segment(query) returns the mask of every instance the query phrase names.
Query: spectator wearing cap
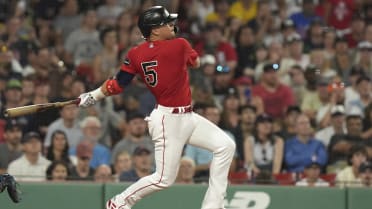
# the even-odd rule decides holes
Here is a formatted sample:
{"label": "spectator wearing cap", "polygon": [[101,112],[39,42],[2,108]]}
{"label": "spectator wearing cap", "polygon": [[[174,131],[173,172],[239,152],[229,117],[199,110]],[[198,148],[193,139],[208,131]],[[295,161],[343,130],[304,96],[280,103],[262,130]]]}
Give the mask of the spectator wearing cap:
{"label": "spectator wearing cap", "polygon": [[288,107],[284,118],[283,120],[283,124],[282,128],[278,134],[280,136],[285,140],[288,139],[290,139],[296,136],[296,119],[302,112],[300,107],[296,105],[293,105]]}
{"label": "spectator wearing cap", "polygon": [[361,164],[367,161],[367,153],[364,147],[360,145],[354,145],[351,149],[349,154],[348,157],[348,166],[344,168],[340,171],[337,173],[336,180],[336,184],[337,186],[346,187],[351,187],[360,186],[361,182],[359,170]]}
{"label": "spectator wearing cap", "polygon": [[264,108],[264,112],[268,114],[274,118],[279,118],[283,117],[288,106],[295,104],[294,97],[292,90],[286,85],[282,84],[279,80],[277,71],[279,68],[278,64],[266,64],[263,69],[263,73],[261,77],[261,81],[252,88],[252,96],[259,96],[263,100]]}
{"label": "spectator wearing cap", "polygon": [[22,156],[15,160],[10,163],[8,169],[8,173],[14,176],[19,181],[44,181],[46,178],[46,172],[47,168],[51,162],[41,155],[42,147],[41,138],[39,134],[35,132],[30,132],[25,134],[21,141],[22,145],[23,152]]}
{"label": "spectator wearing cap", "polygon": [[288,57],[284,57],[281,63],[281,71],[287,72],[290,68],[292,66],[297,64],[304,68],[310,63],[310,60],[309,55],[303,52],[304,48],[304,43],[302,38],[299,33],[294,33],[290,35],[284,40],[285,47],[287,48],[288,52]]}
{"label": "spectator wearing cap", "polygon": [[315,14],[315,5],[314,0],[303,0],[302,3],[302,11],[293,14],[289,17],[292,19],[296,26],[297,32],[301,34],[302,37],[305,37],[305,34],[307,29],[311,23],[312,22],[316,19],[317,19],[321,18]]}
{"label": "spectator wearing cap", "polygon": [[337,72],[329,67],[329,61],[326,57],[326,53],[324,49],[320,48],[316,48],[318,49],[313,49],[310,53],[310,62],[313,66],[318,72],[317,76],[318,75],[321,78],[328,79],[330,80],[337,75]]}
{"label": "spectator wearing cap", "polygon": [[312,161],[312,159],[316,158],[318,162],[322,167],[326,165],[328,159],[327,154],[325,147],[322,142],[313,137],[312,138],[313,131],[308,116],[304,114],[300,114],[296,119],[296,135],[294,138],[286,140],[285,145],[284,157],[284,161],[286,168],[288,172],[303,172],[305,166]]}
{"label": "spectator wearing cap", "polygon": [[[129,114],[128,114],[126,119],[127,121],[127,135],[123,138],[113,147],[112,151],[111,162],[113,163],[117,155],[122,152],[125,151],[129,153],[131,157],[136,147],[141,146],[145,147],[150,150],[154,150],[154,145],[151,139],[147,133],[147,126],[144,115],[138,112],[133,112]],[[152,159],[154,159],[154,156],[152,156]]]}
{"label": "spectator wearing cap", "polygon": [[[4,98],[4,104],[1,105],[1,112],[3,112],[6,110],[5,109],[18,107],[19,106],[22,99],[22,84],[19,80],[15,79],[12,79],[8,80],[5,87]],[[2,119],[4,116],[2,113],[1,115]]]}
{"label": "spectator wearing cap", "polygon": [[359,96],[357,99],[349,101],[346,105],[346,113],[350,113],[354,108],[359,110],[363,115],[365,107],[372,103],[372,97],[371,93],[372,87],[371,79],[369,77],[365,76],[361,76],[357,79],[356,84],[356,89]]}
{"label": "spectator wearing cap", "polygon": [[4,129],[3,137],[4,136],[5,143],[0,143],[0,174],[5,173],[6,173],[9,163],[22,155],[22,148],[21,144],[22,134],[22,126],[15,120],[7,120]]}
{"label": "spectator wearing cap", "polygon": [[337,166],[339,163],[341,166],[347,161],[348,155],[349,157],[351,146],[359,144],[364,145],[371,140],[369,139],[362,139],[363,120],[360,114],[356,114],[352,113],[353,114],[346,114],[346,124],[347,134],[336,134],[332,136],[328,147],[329,157],[329,165],[335,164]]}
{"label": "spectator wearing cap", "polygon": [[361,183],[363,187],[372,187],[372,163],[371,161],[367,161],[362,163],[361,164],[359,167],[359,178],[361,179]]}
{"label": "spectator wearing cap", "polygon": [[283,36],[283,40],[284,40],[288,39],[286,38],[293,34],[296,33],[296,27],[292,19],[289,18],[282,21],[281,26],[281,32]]}
{"label": "spectator wearing cap", "polygon": [[[100,121],[97,117],[93,116],[87,116],[82,120],[80,124],[81,130],[83,134],[83,139],[86,140],[91,143],[93,148],[93,152],[92,157],[90,161],[90,168],[91,166],[94,170],[95,169],[102,164],[110,164],[111,157],[111,153],[109,149],[105,146],[99,143],[99,138],[101,137],[102,133],[102,126]],[[72,147],[69,151],[70,156],[71,155],[76,155],[76,147]]]}
{"label": "spectator wearing cap", "polygon": [[299,181],[297,181],[295,185],[297,186],[310,187],[329,187],[329,183],[320,178],[321,169],[321,165],[315,160],[317,159],[312,159],[314,160],[310,162],[305,166],[304,171],[304,175],[306,176]]}
{"label": "spectator wearing cap", "polygon": [[284,143],[282,138],[274,134],[273,129],[273,119],[269,116],[264,114],[257,116],[255,123],[253,134],[244,140],[244,150],[245,164],[248,171],[253,171],[254,175],[264,171],[268,171],[274,174],[280,173],[282,168],[283,153]]}
{"label": "spectator wearing cap", "polygon": [[346,134],[347,131],[345,125],[345,110],[343,105],[336,105],[331,108],[331,116],[330,125],[326,127],[321,129],[315,133],[315,138],[316,138],[323,142],[323,143],[327,148],[329,144],[332,136],[336,134]]}
{"label": "spectator wearing cap", "polygon": [[133,182],[138,180],[143,177],[148,175],[152,172],[153,162],[151,155],[152,155],[151,151],[147,148],[142,146],[139,146],[135,148],[132,158],[133,166],[134,167],[130,171],[124,172],[119,177],[120,181],[126,181]]}
{"label": "spectator wearing cap", "polygon": [[60,130],[66,133],[69,144],[72,147],[77,146],[77,145],[81,140],[83,135],[79,126],[77,118],[79,111],[78,107],[74,105],[69,105],[61,108],[59,112],[60,113],[60,117],[48,126],[48,128],[45,139],[44,144],[45,148],[46,147],[50,146],[51,142],[51,134],[57,130]]}
{"label": "spectator wearing cap", "polygon": [[362,72],[363,73],[367,76],[371,77],[372,73],[372,48],[372,42],[368,41],[362,41],[358,43],[356,52],[355,63],[352,68]]}
{"label": "spectator wearing cap", "polygon": [[93,179],[94,174],[95,170],[91,167],[90,166],[90,162],[92,158],[93,154],[93,148],[92,143],[86,140],[83,140],[77,145],[76,150],[77,163],[71,170],[71,180],[88,181],[92,181]]}
{"label": "spectator wearing cap", "polygon": [[205,26],[205,30],[203,34],[203,40],[195,44],[194,49],[198,52],[199,56],[203,56],[206,54],[212,54],[215,56],[217,65],[224,67],[229,70],[229,75],[233,76],[235,72],[235,69],[237,65],[237,60],[238,60],[236,52],[233,46],[228,42],[224,40],[223,35],[222,27],[215,23],[209,23]]}

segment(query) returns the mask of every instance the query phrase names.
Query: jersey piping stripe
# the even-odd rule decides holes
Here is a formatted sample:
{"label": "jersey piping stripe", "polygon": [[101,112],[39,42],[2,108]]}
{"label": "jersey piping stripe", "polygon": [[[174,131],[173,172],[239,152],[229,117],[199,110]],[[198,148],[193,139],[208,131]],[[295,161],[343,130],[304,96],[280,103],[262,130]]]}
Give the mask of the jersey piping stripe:
{"label": "jersey piping stripe", "polygon": [[125,203],[123,205],[119,206],[119,209],[127,204],[127,200],[128,198],[136,193],[141,190],[150,186],[154,186],[162,188],[166,188],[158,185],[162,180],[164,171],[164,167],[165,151],[165,132],[164,121],[165,115],[163,115],[162,120],[162,125],[163,143],[163,150],[162,159],[163,159],[161,175],[159,181],[156,183],[155,183],[145,186],[142,187],[133,192],[125,198]]}

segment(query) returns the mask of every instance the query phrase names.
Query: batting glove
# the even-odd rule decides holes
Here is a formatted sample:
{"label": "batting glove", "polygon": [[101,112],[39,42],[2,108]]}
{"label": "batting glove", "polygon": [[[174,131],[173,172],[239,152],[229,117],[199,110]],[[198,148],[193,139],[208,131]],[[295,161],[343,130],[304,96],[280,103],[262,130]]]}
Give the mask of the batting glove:
{"label": "batting glove", "polygon": [[79,96],[80,101],[78,105],[80,107],[88,107],[93,105],[96,104],[97,101],[89,91],[88,93],[84,93]]}

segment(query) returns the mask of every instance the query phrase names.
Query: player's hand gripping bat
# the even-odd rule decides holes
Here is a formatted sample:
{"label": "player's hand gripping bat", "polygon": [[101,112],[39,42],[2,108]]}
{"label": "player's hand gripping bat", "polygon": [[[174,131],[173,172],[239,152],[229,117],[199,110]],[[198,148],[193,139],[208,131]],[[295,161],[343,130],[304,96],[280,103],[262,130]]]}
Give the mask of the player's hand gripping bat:
{"label": "player's hand gripping bat", "polygon": [[5,110],[4,115],[7,117],[15,117],[43,112],[49,110],[63,107],[67,105],[75,104],[75,105],[79,104],[80,99],[74,99],[76,100],[72,100],[61,102],[57,102],[51,103],[39,104],[24,106],[14,108],[10,108]]}

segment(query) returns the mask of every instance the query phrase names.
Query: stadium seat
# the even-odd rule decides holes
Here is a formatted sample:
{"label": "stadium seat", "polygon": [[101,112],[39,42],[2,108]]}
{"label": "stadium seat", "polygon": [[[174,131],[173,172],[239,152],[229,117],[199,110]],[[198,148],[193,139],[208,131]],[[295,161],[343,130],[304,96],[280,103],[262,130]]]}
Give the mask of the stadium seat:
{"label": "stadium seat", "polygon": [[236,172],[230,172],[228,177],[231,184],[244,184],[248,183],[249,179],[249,177],[246,171],[238,171]]}
{"label": "stadium seat", "polygon": [[294,185],[296,181],[296,173],[281,173],[277,174],[273,174],[274,179],[278,182],[279,185]]}

